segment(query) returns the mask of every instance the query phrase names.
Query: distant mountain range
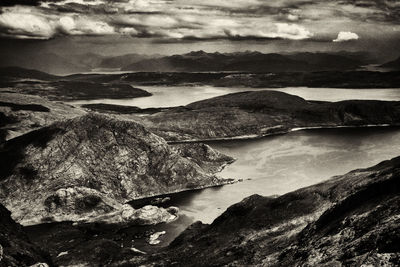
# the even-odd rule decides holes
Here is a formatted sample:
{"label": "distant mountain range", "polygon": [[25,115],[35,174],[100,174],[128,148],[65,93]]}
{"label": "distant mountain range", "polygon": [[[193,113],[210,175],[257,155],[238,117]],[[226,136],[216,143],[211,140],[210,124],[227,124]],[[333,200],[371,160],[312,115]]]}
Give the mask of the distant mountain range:
{"label": "distant mountain range", "polygon": [[[0,67],[13,66],[38,70],[53,74],[67,74],[83,72],[88,72],[94,69],[119,69],[125,71],[154,72],[219,72],[223,71],[230,72],[298,72],[321,71],[332,71],[355,70],[363,66],[374,63],[379,63],[378,59],[374,58],[367,52],[350,52],[344,51],[328,53],[319,52],[313,53],[308,52],[283,54],[271,53],[267,54],[255,51],[250,51],[230,53],[208,53],[201,50],[179,55],[165,56],[157,54],[151,55],[135,54],[137,53],[114,56],[105,56],[93,53],[80,54],[64,56],[53,53],[39,53],[32,55],[27,55],[23,53],[15,55],[0,54]],[[382,65],[381,67],[399,69],[400,59]]]}
{"label": "distant mountain range", "polygon": [[203,51],[196,51],[185,54],[168,56],[152,59],[145,59],[131,64],[122,68],[122,70],[137,71],[157,71],[164,72],[187,71],[191,72],[206,71],[233,71],[256,72],[274,72],[297,71],[312,71],[335,70],[355,70],[366,63],[361,57],[337,54],[317,53],[300,53],[284,55],[272,53],[266,54],[259,52],[251,52],[253,51],[234,53],[207,53]]}

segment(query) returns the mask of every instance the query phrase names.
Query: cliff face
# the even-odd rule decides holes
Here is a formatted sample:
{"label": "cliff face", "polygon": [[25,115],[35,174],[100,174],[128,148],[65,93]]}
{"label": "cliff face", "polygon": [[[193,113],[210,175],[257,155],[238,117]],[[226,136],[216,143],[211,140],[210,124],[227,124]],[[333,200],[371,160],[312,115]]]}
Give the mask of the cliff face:
{"label": "cliff face", "polygon": [[215,165],[224,165],[233,159],[217,153],[207,161],[197,158],[193,151],[187,153],[183,146],[181,151],[171,147],[161,138],[153,134],[137,123],[119,120],[104,116],[90,114],[80,117],[56,123],[13,139],[3,144],[0,148],[1,163],[0,184],[0,199],[13,213],[13,218],[24,224],[32,224],[44,221],[79,220],[83,218],[96,216],[120,210],[123,204],[134,199],[225,183],[214,175]]}
{"label": "cliff face", "polygon": [[351,100],[338,102],[307,101],[299,97],[276,91],[263,90],[230,94],[193,103],[183,107],[172,108],[168,110],[150,115],[139,116],[135,118],[168,141],[180,141],[234,138],[245,136],[254,137],[277,133],[285,133],[295,128],[308,127],[366,126],[383,124],[398,125],[400,121],[400,102]]}
{"label": "cliff face", "polygon": [[15,267],[32,265],[38,263],[50,263],[48,255],[43,252],[36,246],[30,242],[27,236],[20,225],[13,221],[10,215],[11,213],[4,206],[0,204],[0,266],[11,266]]}
{"label": "cliff face", "polygon": [[355,170],[347,174],[334,177],[325,182],[295,191],[276,198],[270,198],[254,195],[230,207],[210,225],[204,225],[199,222],[194,224],[186,230],[171,244],[167,250],[156,255],[122,260],[116,264],[147,264],[156,263],[160,266],[223,266],[360,266],[400,266],[400,157],[381,163],[371,168]]}

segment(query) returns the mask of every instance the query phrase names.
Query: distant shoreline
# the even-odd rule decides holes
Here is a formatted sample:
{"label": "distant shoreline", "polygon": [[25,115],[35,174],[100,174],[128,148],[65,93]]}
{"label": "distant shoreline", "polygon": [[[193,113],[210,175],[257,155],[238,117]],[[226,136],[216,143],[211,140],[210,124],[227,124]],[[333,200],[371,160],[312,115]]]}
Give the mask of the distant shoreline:
{"label": "distant shoreline", "polygon": [[333,126],[321,126],[299,127],[293,128],[286,131],[281,131],[270,133],[259,135],[255,134],[251,135],[244,135],[229,137],[214,138],[206,139],[196,139],[176,141],[167,141],[168,144],[192,143],[205,142],[223,141],[246,140],[250,140],[259,139],[270,136],[286,134],[293,132],[300,131],[312,130],[325,129],[351,128],[369,128],[378,127],[376,128],[385,127],[399,127],[400,125],[382,124],[370,124],[366,125],[361,125],[359,126],[355,125],[345,126],[347,125]]}

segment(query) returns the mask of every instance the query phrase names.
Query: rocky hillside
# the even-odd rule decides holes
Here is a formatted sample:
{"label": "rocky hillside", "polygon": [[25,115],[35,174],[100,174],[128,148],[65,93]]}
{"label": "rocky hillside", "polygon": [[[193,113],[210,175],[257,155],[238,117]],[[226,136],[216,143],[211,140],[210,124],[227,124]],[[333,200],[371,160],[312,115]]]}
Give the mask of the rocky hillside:
{"label": "rocky hillside", "polygon": [[0,204],[0,267],[7,267],[11,266],[13,267],[28,266],[39,263],[52,263],[48,255],[30,241],[20,225],[15,222],[11,217],[11,213],[4,206]]}
{"label": "rocky hillside", "polygon": [[296,128],[309,127],[328,127],[382,125],[382,124],[395,125],[400,125],[400,102],[356,100],[343,101],[337,102],[308,101],[296,96],[277,91],[262,90],[229,94],[193,103],[183,107],[172,108],[152,115],[136,116],[136,119],[161,136],[170,141],[184,141],[249,137],[257,137],[277,133],[284,133]]}
{"label": "rocky hillside", "polygon": [[55,102],[36,96],[9,92],[5,89],[0,89],[0,143],[4,141],[26,133],[33,130],[43,127],[60,120],[72,118],[86,114],[84,110],[80,108],[58,102]]}
{"label": "rocky hillside", "polygon": [[381,163],[371,168],[355,170],[344,175],[334,177],[325,182],[308,187],[274,198],[253,195],[230,207],[210,225],[203,225],[198,221],[180,235],[165,251],[151,256],[120,259],[116,264],[120,266],[147,264],[155,264],[159,266],[327,266],[400,266],[400,157]]}
{"label": "rocky hillside", "polygon": [[125,210],[124,203],[139,198],[222,184],[225,183],[213,174],[223,166],[233,160],[205,146],[198,146],[199,151],[195,153],[196,147],[188,149],[183,146],[178,149],[170,146],[161,138],[153,134],[137,123],[119,120],[104,116],[91,114],[80,117],[55,123],[49,126],[28,133],[3,143],[0,147],[0,201],[13,212],[13,218],[24,224],[34,224],[46,221],[79,220],[91,220],[95,217]]}

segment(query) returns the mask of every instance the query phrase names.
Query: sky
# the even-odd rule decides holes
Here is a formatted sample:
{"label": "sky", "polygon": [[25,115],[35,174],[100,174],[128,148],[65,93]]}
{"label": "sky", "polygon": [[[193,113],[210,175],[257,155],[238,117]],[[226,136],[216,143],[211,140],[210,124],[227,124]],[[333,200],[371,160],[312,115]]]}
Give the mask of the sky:
{"label": "sky", "polygon": [[184,53],[194,50],[229,52],[249,50],[257,50],[263,52],[324,51],[348,50],[353,51],[370,51],[383,56],[390,57],[395,56],[400,45],[400,1],[396,0],[237,0],[42,0],[0,0],[0,49],[5,53],[24,51],[38,52],[47,51],[64,54],[93,52],[108,55],[115,55],[127,53],[166,54]]}

